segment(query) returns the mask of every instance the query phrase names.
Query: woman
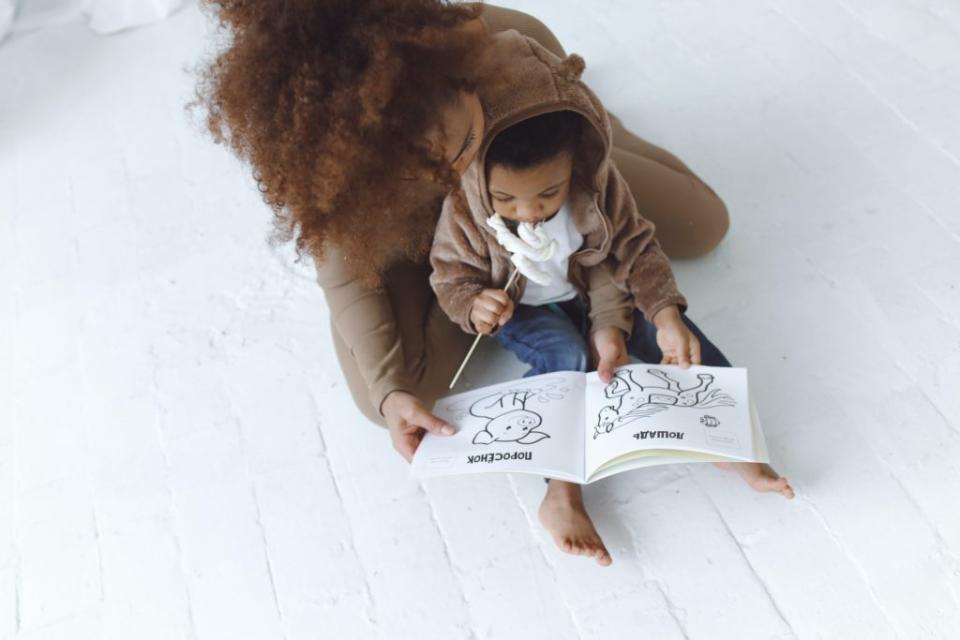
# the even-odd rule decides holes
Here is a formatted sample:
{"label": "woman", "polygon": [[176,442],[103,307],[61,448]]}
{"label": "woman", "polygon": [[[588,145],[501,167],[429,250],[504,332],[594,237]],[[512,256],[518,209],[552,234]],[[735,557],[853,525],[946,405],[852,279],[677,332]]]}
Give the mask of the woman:
{"label": "woman", "polygon": [[[333,341],[355,403],[372,422],[387,426],[395,449],[409,461],[425,432],[452,433],[452,428],[431,414],[428,407],[443,393],[471,340],[440,311],[429,285],[427,256],[442,197],[457,184],[458,174],[470,163],[484,135],[483,90],[472,73],[472,64],[491,44],[490,34],[514,28],[558,55],[565,55],[559,42],[540,22],[522,13],[489,5],[459,5],[440,0],[290,0],[279,14],[275,5],[241,0],[207,0],[230,36],[229,45],[207,69],[199,91],[213,134],[251,164],[266,201],[273,207],[279,237],[296,239],[298,250],[313,256],[332,316]],[[676,258],[702,256],[720,242],[728,227],[727,211],[718,196],[674,156],[629,133],[614,119],[614,161],[627,181],[642,213],[657,225],[657,237],[667,254]],[[567,550],[609,558],[579,500],[579,491],[556,497],[542,520]],[[594,334],[593,346],[598,367],[606,356],[603,327]]]}

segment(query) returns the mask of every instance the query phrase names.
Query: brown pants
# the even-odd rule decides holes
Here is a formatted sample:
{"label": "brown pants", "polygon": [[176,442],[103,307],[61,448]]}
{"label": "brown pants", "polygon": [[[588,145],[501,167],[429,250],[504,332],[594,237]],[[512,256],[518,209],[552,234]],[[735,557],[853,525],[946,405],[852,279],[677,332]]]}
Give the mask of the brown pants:
{"label": "brown pants", "polygon": [[[682,162],[672,154],[641,139],[625,129],[619,119],[613,117],[614,162],[628,183],[642,215],[656,224],[658,240],[669,257],[686,258],[701,256],[713,249],[724,237],[729,224],[726,207],[717,195]],[[429,267],[405,264],[392,269],[386,276],[386,289],[391,292],[391,301],[403,347],[409,378],[418,382],[416,393],[429,406],[445,393],[448,385],[472,339],[446,318],[436,301],[428,282]],[[492,32],[515,28],[559,55],[565,54],[557,38],[540,22],[525,13],[486,4],[483,17]],[[385,424],[378,407],[373,407],[355,360],[334,328],[333,335],[335,349],[354,401],[365,416],[381,426]]]}

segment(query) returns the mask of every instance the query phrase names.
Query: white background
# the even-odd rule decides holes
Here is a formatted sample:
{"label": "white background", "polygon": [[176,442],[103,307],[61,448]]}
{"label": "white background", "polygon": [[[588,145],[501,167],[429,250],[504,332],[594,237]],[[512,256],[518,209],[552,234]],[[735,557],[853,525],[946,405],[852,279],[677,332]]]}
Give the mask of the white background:
{"label": "white background", "polygon": [[[718,190],[730,207],[734,227],[722,246],[707,258],[675,265],[693,316],[738,365],[749,367],[774,462],[799,492],[796,501],[752,493],[734,477],[707,466],[683,466],[626,474],[587,488],[587,504],[615,558],[608,570],[558,553],[535,519],[544,484],[536,478],[466,477],[417,485],[381,430],[366,424],[350,401],[331,349],[325,303],[308,266],[294,266],[288,251],[271,251],[265,241],[270,219],[245,170],[183,113],[194,83],[187,71],[208,47],[202,15],[191,7],[156,25],[101,39],[80,22],[11,37],[0,48],[0,637],[13,639],[534,638],[955,638],[960,628],[960,129],[960,6],[953,0],[527,0],[511,3],[542,18],[590,66],[586,78],[630,127],[678,154]],[[473,369],[474,383],[489,382],[491,362],[504,377],[519,372],[501,355],[486,352]]]}

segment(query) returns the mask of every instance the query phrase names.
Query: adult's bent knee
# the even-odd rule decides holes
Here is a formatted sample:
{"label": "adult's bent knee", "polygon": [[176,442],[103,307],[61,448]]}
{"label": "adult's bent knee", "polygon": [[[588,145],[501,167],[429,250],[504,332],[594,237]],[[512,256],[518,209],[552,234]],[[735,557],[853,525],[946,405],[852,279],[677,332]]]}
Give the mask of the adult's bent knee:
{"label": "adult's bent knee", "polygon": [[490,30],[494,33],[511,29],[515,29],[523,35],[531,38],[556,55],[562,57],[566,55],[564,50],[558,39],[544,23],[535,17],[521,11],[484,3],[483,10],[483,16]]}
{"label": "adult's bent knee", "polygon": [[691,253],[690,258],[701,257],[713,251],[723,240],[729,231],[730,223],[729,212],[724,202],[713,193],[713,197],[702,213],[702,220],[699,231],[692,239]]}
{"label": "adult's bent knee", "polygon": [[657,227],[665,232],[662,236],[658,233],[658,239],[665,253],[672,259],[692,259],[705,256],[719,246],[729,231],[730,219],[728,210],[724,202],[704,184],[702,188],[706,193],[702,203],[696,210],[687,212],[686,224],[674,229],[665,225]]}

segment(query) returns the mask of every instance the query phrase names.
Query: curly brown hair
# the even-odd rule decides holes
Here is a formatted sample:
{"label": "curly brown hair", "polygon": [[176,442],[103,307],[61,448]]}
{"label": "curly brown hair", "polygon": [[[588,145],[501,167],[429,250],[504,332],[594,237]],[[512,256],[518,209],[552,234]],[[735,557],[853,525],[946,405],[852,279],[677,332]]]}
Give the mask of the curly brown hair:
{"label": "curly brown hair", "polygon": [[298,254],[322,260],[326,246],[336,245],[359,278],[375,287],[387,262],[402,256],[420,260],[428,251],[439,212],[439,203],[422,204],[423,183],[404,180],[401,176],[424,175],[448,189],[456,186],[458,178],[439,150],[428,143],[426,134],[439,124],[441,111],[455,101],[461,91],[475,88],[469,67],[487,40],[481,31],[459,28],[478,17],[482,5],[463,6],[444,0],[289,0],[279,3],[256,0],[203,0],[226,38],[220,50],[201,70],[195,105],[204,108],[207,125],[216,142],[226,144],[249,165],[265,201],[274,211],[275,240],[295,240]]}

